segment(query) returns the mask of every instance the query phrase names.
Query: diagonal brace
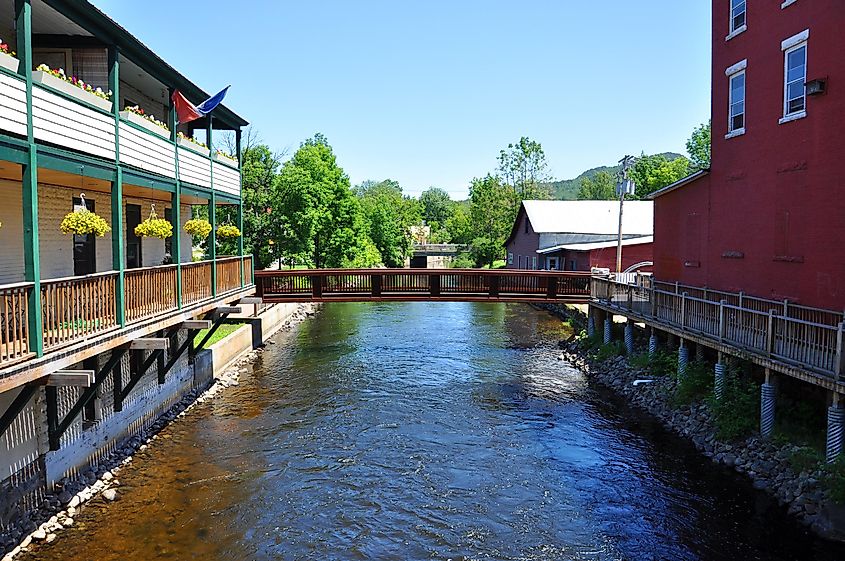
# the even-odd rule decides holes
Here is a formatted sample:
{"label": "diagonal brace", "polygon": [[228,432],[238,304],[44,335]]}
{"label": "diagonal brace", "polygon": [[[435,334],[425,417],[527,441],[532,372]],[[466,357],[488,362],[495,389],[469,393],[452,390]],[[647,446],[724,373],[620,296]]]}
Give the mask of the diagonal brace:
{"label": "diagonal brace", "polygon": [[[48,421],[48,427],[50,446],[50,450],[58,450],[61,437],[84,408],[95,396],[100,386],[112,370],[119,362],[127,351],[127,347],[117,347],[112,353],[109,359],[104,366],[96,375],[93,384],[89,387],[85,389],[80,397],[60,423],[57,418],[52,423]],[[55,388],[51,387],[52,391],[48,392],[48,397],[55,399]],[[51,408],[48,402],[48,414]]]}
{"label": "diagonal brace", "polygon": [[124,387],[119,400],[122,406],[123,400],[124,402],[130,393],[149,369],[158,359],[158,357],[165,351],[158,349],[153,352],[145,361],[141,366],[138,372],[133,373],[127,385]]}
{"label": "diagonal brace", "polygon": [[23,410],[29,402],[37,390],[37,384],[28,384],[23,386],[19,394],[0,418],[0,435],[1,437],[10,426],[14,420]]}
{"label": "diagonal brace", "polygon": [[203,349],[205,345],[228,316],[228,311],[220,314],[215,318],[214,323],[211,328],[206,335],[196,347],[194,350],[194,354],[195,354]]}

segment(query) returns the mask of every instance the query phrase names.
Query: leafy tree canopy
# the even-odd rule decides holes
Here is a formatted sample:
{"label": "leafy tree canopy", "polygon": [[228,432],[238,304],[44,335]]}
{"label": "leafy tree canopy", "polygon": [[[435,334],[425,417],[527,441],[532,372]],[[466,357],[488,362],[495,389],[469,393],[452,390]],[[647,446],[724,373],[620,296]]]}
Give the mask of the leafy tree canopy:
{"label": "leafy tree canopy", "polygon": [[691,162],[690,171],[693,172],[709,168],[711,160],[711,123],[709,120],[706,124],[702,124],[698,127],[694,129],[686,144],[686,148]]}
{"label": "leafy tree canopy", "polygon": [[607,171],[600,171],[591,177],[582,177],[578,195],[578,200],[610,200],[616,198],[616,178]]}

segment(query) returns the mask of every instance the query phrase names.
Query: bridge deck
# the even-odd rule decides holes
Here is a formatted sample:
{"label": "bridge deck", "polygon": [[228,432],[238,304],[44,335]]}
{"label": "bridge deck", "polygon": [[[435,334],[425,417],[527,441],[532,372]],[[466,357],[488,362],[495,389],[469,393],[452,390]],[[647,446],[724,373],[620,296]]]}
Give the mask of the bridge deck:
{"label": "bridge deck", "polygon": [[378,301],[472,301],[493,302],[586,303],[590,297],[590,272],[580,272],[462,269],[323,269],[286,271],[268,270],[255,272],[256,292],[266,303],[293,302],[326,302],[330,301],[351,302]]}

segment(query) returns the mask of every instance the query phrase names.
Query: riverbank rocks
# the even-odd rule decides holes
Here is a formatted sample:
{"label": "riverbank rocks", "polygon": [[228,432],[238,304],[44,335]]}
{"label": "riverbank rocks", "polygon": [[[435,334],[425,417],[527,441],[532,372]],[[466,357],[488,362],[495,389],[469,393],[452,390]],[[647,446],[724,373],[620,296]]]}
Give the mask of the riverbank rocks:
{"label": "riverbank rocks", "polygon": [[[21,515],[0,531],[0,561],[12,561],[20,552],[30,550],[37,543],[48,543],[58,538],[57,532],[73,527],[80,509],[88,501],[100,495],[107,504],[120,498],[116,490],[120,483],[116,477],[122,467],[132,463],[134,453],[149,449],[158,438],[157,434],[174,420],[184,417],[192,408],[211,399],[226,388],[239,385],[240,374],[250,372],[249,366],[258,360],[265,349],[258,348],[242,356],[220,373],[216,373],[211,385],[192,389],[149,425],[140,427],[137,433],[129,436],[113,450],[100,458],[97,464],[81,469],[76,476],[66,478],[56,483],[38,507]],[[314,316],[319,306],[313,304],[303,304],[280,326],[279,331],[289,331],[307,317]],[[271,339],[268,344],[277,343]]]}
{"label": "riverbank rocks", "polygon": [[[625,357],[614,357],[602,362],[593,361],[581,348],[577,342],[561,342],[559,346],[562,350],[564,359],[584,372],[591,379],[615,391],[633,405],[646,411],[658,419],[670,430],[690,440],[697,450],[714,461],[749,477],[754,487],[771,495],[800,521],[825,538],[845,541],[845,506],[835,505],[829,501],[821,484],[824,475],[820,470],[796,472],[788,460],[802,449],[792,444],[777,445],[756,435],[738,442],[722,442],[716,437],[715,424],[707,404],[700,403],[676,408],[669,401],[676,387],[676,381],[670,376],[661,377],[631,366]],[[634,385],[634,380],[651,379],[652,383]]]}

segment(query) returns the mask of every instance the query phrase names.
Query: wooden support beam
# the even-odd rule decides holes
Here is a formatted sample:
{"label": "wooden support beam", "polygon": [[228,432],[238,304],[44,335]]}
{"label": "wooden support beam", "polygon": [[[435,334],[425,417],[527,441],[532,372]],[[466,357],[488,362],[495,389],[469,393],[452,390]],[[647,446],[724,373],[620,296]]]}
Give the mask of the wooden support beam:
{"label": "wooden support beam", "polygon": [[0,418],[0,436],[2,436],[11,425],[14,420],[23,410],[35,394],[38,386],[35,384],[27,384],[21,388],[20,392]]}
{"label": "wooden support beam", "polygon": [[238,304],[245,305],[254,305],[263,303],[263,298],[259,297],[252,296],[250,297],[241,298],[238,302]]}
{"label": "wooden support beam", "polygon": [[81,387],[89,387],[94,383],[95,375],[95,370],[59,370],[47,376],[44,380],[44,385],[58,387],[66,387],[70,386]]}
{"label": "wooden support beam", "polygon": [[169,342],[167,338],[161,338],[157,337],[155,338],[139,338],[131,341],[129,348],[131,350],[161,350],[166,351],[169,347]]}
{"label": "wooden support beam", "polygon": [[242,312],[242,308],[238,306],[221,306],[212,311],[215,316],[233,314],[237,314]]}
{"label": "wooden support beam", "polygon": [[57,414],[56,391],[54,386],[47,386],[48,436],[51,450],[58,450],[61,437],[75,419],[83,410],[90,400],[94,398],[99,387],[112,370],[119,362],[128,349],[124,346],[113,349],[109,359],[101,370],[96,373],[93,384],[85,389],[77,401],[63,419],[59,422]]}
{"label": "wooden support beam", "polygon": [[179,326],[180,329],[195,330],[210,329],[212,324],[211,320],[187,320],[182,322]]}

